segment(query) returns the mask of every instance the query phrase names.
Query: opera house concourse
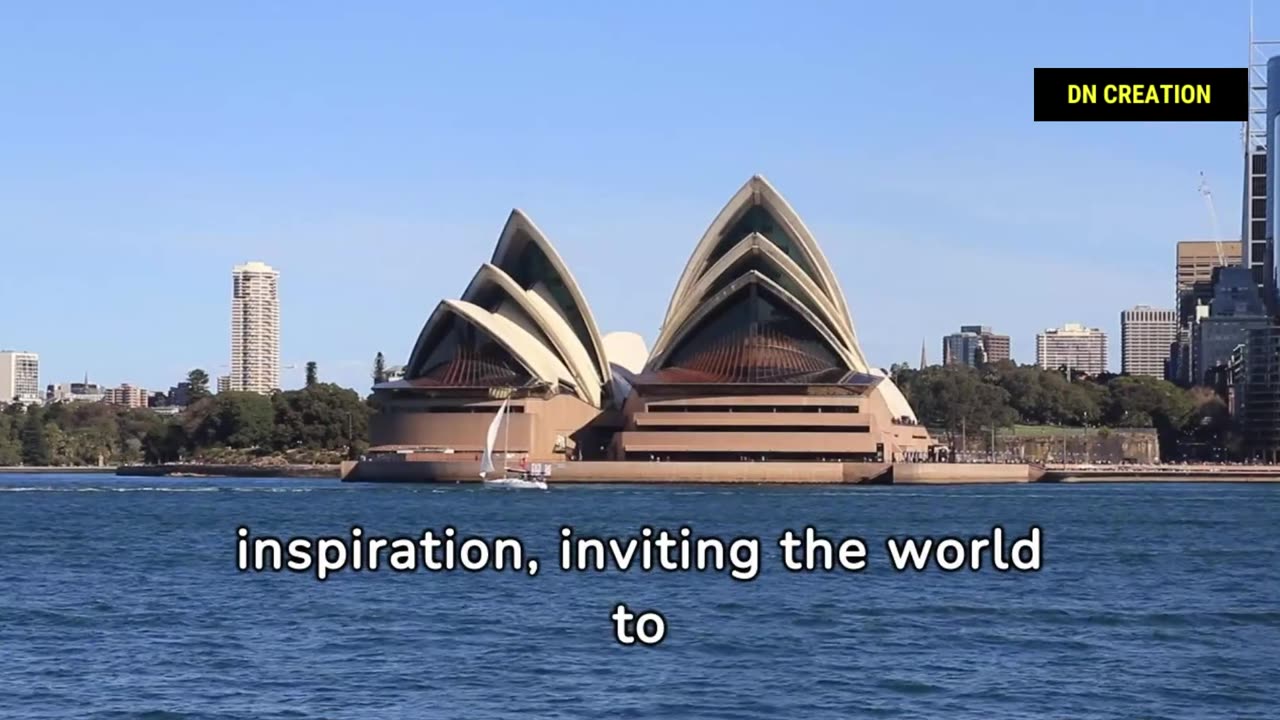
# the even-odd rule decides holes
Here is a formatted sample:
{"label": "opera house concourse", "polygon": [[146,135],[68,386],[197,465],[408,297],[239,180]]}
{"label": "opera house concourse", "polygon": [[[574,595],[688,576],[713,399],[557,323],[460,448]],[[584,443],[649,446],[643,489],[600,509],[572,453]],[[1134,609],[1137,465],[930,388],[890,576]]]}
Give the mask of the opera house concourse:
{"label": "opera house concourse", "polygon": [[550,463],[556,477],[706,478],[710,475],[747,478],[782,472],[803,478],[825,463],[828,474],[848,465],[861,468],[854,476],[868,476],[867,467],[924,457],[935,445],[886,371],[870,365],[861,350],[847,301],[819,246],[789,204],[764,178],[755,175],[729,200],[697,243],[676,285],[652,348],[635,332],[601,334],[587,301],[566,264],[546,237],[520,209],[511,212],[489,262],[482,264],[458,299],[441,300],[422,327],[401,376],[375,385],[370,453],[343,476],[349,479],[476,480],[487,433],[501,404],[508,403],[506,420],[496,446],[513,463]]}

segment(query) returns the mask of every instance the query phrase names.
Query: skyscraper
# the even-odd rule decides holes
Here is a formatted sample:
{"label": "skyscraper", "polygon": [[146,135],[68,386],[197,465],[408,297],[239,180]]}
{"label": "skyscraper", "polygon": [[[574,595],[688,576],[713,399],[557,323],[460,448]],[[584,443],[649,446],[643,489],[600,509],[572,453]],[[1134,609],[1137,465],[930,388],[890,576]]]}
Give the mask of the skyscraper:
{"label": "skyscraper", "polygon": [[35,352],[7,351],[0,351],[0,405],[16,402],[27,404],[41,403],[42,398],[39,385],[39,356]]}
{"label": "skyscraper", "polygon": [[1267,326],[1270,321],[1262,297],[1251,270],[1240,266],[1215,269],[1212,284],[1212,298],[1209,304],[1207,316],[1200,317],[1194,325],[1192,371],[1191,380],[1194,385],[1204,384],[1215,385],[1215,380],[1209,374],[1228,367],[1233,350],[1247,341],[1249,330]]}
{"label": "skyscraper", "polygon": [[1170,356],[1170,350],[1177,337],[1177,312],[1171,309],[1157,309],[1142,304],[1121,312],[1122,352],[1122,372],[1131,375],[1143,375],[1161,378],[1165,377],[1166,364]]}
{"label": "skyscraper", "polygon": [[975,333],[962,331],[944,336],[942,344],[942,359],[943,365],[962,365],[974,368],[986,360],[981,337]]}
{"label": "skyscraper", "polygon": [[974,367],[981,364],[1010,359],[1010,341],[1008,336],[995,334],[990,326],[970,325],[963,325],[958,332],[943,337],[943,365],[959,364]]}
{"label": "skyscraper", "polygon": [[278,272],[266,264],[254,261],[233,268],[233,296],[232,309],[230,390],[267,393],[279,388],[280,328],[279,319]]}
{"label": "skyscraper", "polygon": [[1219,242],[1211,241],[1183,241],[1177,243],[1175,273],[1175,306],[1178,318],[1176,345],[1172,351],[1169,378],[1185,385],[1193,384],[1195,325],[1201,317],[1207,315],[1209,302],[1212,298],[1214,269],[1225,266],[1238,266],[1242,264],[1242,245],[1239,241]]}
{"label": "skyscraper", "polygon": [[1068,323],[1061,328],[1048,329],[1036,336],[1036,362],[1039,367],[1049,369],[1067,368],[1093,375],[1101,374],[1107,370],[1107,341],[1105,332],[1095,328],[1087,328],[1080,324]]}
{"label": "skyscraper", "polygon": [[1269,147],[1273,141],[1272,121],[1267,106],[1272,92],[1269,81],[1270,56],[1274,51],[1275,42],[1256,40],[1253,34],[1253,20],[1251,16],[1248,76],[1249,88],[1248,115],[1244,123],[1244,148],[1245,152],[1241,238],[1244,242],[1242,252],[1245,265],[1251,270],[1255,284],[1267,295],[1275,287],[1268,249],[1269,211],[1268,202],[1272,197],[1268,174]]}
{"label": "skyscraper", "polygon": [[978,325],[965,325],[960,328],[960,333],[974,333],[981,337],[985,359],[984,362],[991,363],[1010,360],[1010,336],[996,334],[991,327]]}
{"label": "skyscraper", "polygon": [[1220,242],[1208,241],[1181,241],[1176,244],[1175,300],[1179,299],[1184,292],[1192,290],[1194,283],[1211,280],[1213,269],[1220,266],[1241,265],[1241,243],[1237,241],[1224,241]]}

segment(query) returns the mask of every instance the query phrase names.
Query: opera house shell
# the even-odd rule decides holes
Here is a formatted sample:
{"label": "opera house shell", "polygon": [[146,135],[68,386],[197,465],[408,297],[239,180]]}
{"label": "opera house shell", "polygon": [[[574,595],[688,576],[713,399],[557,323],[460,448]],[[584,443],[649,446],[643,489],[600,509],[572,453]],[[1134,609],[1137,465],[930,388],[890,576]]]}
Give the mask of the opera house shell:
{"label": "opera house shell", "polygon": [[510,214],[490,261],[481,266],[459,298],[440,301],[422,327],[401,378],[373,387],[379,409],[371,428],[372,453],[393,453],[412,459],[475,462],[493,414],[505,398],[511,404],[502,444],[510,454],[532,461],[754,462],[781,461],[889,462],[927,453],[932,441],[886,373],[868,363],[860,347],[850,310],[830,265],[796,213],[765,179],[756,175],[733,196],[700,238],[678,281],[651,349],[636,333],[601,334],[587,302],[568,268],[545,235],[518,209]]}

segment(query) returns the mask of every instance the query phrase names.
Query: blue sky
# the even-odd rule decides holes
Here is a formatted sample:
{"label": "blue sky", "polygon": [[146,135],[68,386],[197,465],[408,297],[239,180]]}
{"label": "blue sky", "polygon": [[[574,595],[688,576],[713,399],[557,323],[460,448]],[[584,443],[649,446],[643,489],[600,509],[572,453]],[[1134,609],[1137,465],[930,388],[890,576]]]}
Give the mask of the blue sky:
{"label": "blue sky", "polygon": [[[977,322],[1011,335],[1015,360],[1032,362],[1036,331],[1074,320],[1109,332],[1113,367],[1119,364],[1119,311],[1138,303],[1172,306],[1174,242],[1211,236],[1210,217],[1197,190],[1200,170],[1210,178],[1224,234],[1238,237],[1242,162],[1238,124],[1033,124],[1032,69],[1037,66],[1242,66],[1247,58],[1248,5],[1240,1],[738,2],[560,3],[295,3],[9,3],[0,10],[0,345],[38,351],[45,384],[89,377],[164,389],[197,365],[221,375],[228,361],[230,268],[253,258],[281,269],[283,363],[318,362],[322,378],[365,389],[374,352],[401,363],[434,304],[459,294],[490,252],[510,208],[521,207],[550,236],[583,287],[603,332],[634,329],[651,342],[688,253],[722,205],[753,172],[767,175],[806,220],[842,281],[865,352],[874,363],[918,362],[922,339],[936,361],[943,333]],[[1280,8],[1259,3],[1259,27],[1280,36]],[[286,387],[302,383],[298,369],[283,372]]]}

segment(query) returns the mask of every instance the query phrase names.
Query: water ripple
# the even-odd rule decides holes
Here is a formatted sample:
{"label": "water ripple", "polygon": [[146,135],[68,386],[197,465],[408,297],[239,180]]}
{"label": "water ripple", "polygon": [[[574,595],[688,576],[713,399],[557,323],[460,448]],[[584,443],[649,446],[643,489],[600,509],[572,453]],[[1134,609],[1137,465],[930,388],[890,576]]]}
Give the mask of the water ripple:
{"label": "water ripple", "polygon": [[[1235,719],[1275,717],[1280,698],[1272,673],[1280,664],[1280,496],[1274,486],[1115,486],[903,488],[743,487],[573,487],[531,497],[464,487],[346,485],[324,480],[118,479],[44,476],[0,477],[0,633],[0,717],[182,720],[424,718],[843,718],[937,717],[991,720],[1038,717]],[[368,572],[339,574],[321,584],[308,574],[235,572],[233,531],[242,524],[277,536],[345,534],[357,523],[369,533],[413,535],[448,524],[470,533],[520,536],[544,564],[540,576]],[[555,557],[562,523],[593,534],[632,534],[642,525],[695,528],[700,535],[758,535],[765,551],[760,578],[745,584],[715,573],[561,573]],[[884,536],[985,534],[996,523],[1015,533],[1034,523],[1045,528],[1045,568],[1036,574],[893,572],[884,561]],[[789,573],[781,570],[775,541],[781,529],[811,524],[832,537],[866,538],[871,562],[866,572]],[[624,647],[615,642],[609,613],[618,602],[664,614],[669,636],[656,648]]]}

